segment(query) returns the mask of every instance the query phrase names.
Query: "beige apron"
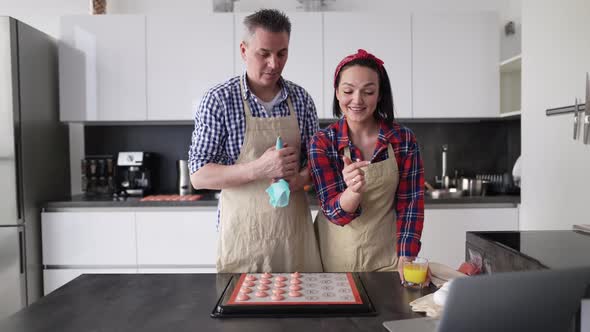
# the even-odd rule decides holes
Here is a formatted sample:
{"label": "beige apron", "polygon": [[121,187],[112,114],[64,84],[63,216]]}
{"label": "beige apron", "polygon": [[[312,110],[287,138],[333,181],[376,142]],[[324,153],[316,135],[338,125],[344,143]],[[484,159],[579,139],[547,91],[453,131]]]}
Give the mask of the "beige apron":
{"label": "beige apron", "polygon": [[[388,148],[388,159],[364,167],[367,190],[363,194],[361,203],[362,214],[345,226],[336,225],[326,219],[322,212],[316,218],[315,224],[324,271],[329,272],[397,271],[396,234],[396,216],[394,199],[399,181],[399,173],[393,149],[389,143]],[[344,154],[350,158],[350,148],[345,147]]]}
{"label": "beige apron", "polygon": [[[275,208],[270,205],[268,195],[265,190],[271,184],[269,179],[261,179],[238,187],[223,189],[220,198],[221,210],[220,219],[217,264],[217,271],[234,273],[255,272],[321,272],[321,263],[308,202],[304,191],[291,192],[288,206],[281,208]],[[253,117],[248,102],[244,96],[242,82],[241,89],[245,114],[246,126],[244,141],[236,164],[249,162],[258,158],[270,147],[274,146],[279,134],[285,143],[299,151],[301,142],[297,118],[290,96],[287,100],[290,113],[288,117],[261,118]]]}

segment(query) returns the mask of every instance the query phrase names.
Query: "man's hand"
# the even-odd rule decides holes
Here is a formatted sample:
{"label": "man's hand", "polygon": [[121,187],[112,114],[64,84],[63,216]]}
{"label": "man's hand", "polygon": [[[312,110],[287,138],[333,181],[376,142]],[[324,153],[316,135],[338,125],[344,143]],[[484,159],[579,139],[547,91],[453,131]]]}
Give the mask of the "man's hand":
{"label": "man's hand", "polygon": [[311,181],[308,170],[305,167],[303,170],[290,177],[283,178],[289,183],[290,192],[294,192],[304,190],[305,185],[306,185],[312,182]]}
{"label": "man's hand", "polygon": [[286,146],[278,151],[274,146],[265,151],[265,152],[260,158],[255,161],[255,170],[259,178],[275,179],[292,177],[297,174],[299,167],[299,160],[297,152],[295,148]]}

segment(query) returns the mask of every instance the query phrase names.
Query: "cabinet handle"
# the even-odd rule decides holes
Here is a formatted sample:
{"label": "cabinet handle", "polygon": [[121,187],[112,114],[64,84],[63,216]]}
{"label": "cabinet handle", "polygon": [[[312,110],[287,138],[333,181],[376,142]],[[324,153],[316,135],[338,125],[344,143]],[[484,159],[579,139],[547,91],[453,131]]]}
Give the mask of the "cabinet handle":
{"label": "cabinet handle", "polygon": [[574,124],[573,139],[576,140],[578,139],[579,133],[579,122],[580,124],[579,117],[579,109],[578,100],[579,99],[575,98],[574,111]]}
{"label": "cabinet handle", "polygon": [[24,250],[23,231],[19,231],[18,233],[19,245],[19,261],[20,273],[21,275],[24,274]]}
{"label": "cabinet handle", "polygon": [[584,125],[584,134],[583,143],[586,144],[590,144],[589,140],[590,122],[590,75],[587,71],[586,76],[586,82],[585,86],[586,88],[585,95],[586,99],[585,104]]}
{"label": "cabinet handle", "polygon": [[585,144],[589,144],[590,142],[589,138],[590,138],[589,134],[590,130],[590,117],[589,115],[585,115],[584,118],[584,136],[583,143]]}

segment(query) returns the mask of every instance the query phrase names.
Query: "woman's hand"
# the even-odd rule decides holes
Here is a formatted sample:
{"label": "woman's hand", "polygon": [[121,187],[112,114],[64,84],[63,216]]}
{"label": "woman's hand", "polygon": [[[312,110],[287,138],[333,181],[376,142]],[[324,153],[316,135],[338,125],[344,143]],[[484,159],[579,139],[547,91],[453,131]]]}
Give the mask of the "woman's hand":
{"label": "woman's hand", "polygon": [[[403,268],[404,262],[409,262],[413,261],[414,257],[402,256],[401,255],[398,259],[398,272],[400,276],[401,284],[405,286],[405,280],[403,272]],[[420,285],[422,289],[423,288],[427,287],[430,285],[431,279],[431,275],[430,268],[428,267],[426,279],[424,283]]]}
{"label": "woman's hand", "polygon": [[349,157],[343,156],[344,167],[342,172],[344,180],[347,186],[352,192],[357,193],[361,193],[366,191],[366,183],[364,175],[364,171],[360,168],[367,166],[371,163],[368,161],[363,161],[357,160],[357,162],[353,162]]}

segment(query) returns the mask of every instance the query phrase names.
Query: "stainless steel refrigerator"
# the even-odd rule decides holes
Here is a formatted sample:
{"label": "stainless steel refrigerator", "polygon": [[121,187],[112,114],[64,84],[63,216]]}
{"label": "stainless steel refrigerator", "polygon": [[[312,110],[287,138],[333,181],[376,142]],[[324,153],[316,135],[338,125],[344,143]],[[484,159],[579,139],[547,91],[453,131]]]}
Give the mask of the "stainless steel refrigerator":
{"label": "stainless steel refrigerator", "polygon": [[0,319],[36,301],[42,294],[42,275],[40,223],[40,213],[43,204],[48,201],[62,199],[69,194],[69,162],[68,133],[66,125],[59,122],[58,87],[58,66],[56,41],[49,36],[13,18],[0,16]]}

